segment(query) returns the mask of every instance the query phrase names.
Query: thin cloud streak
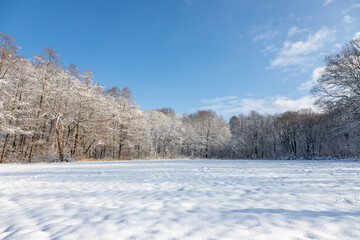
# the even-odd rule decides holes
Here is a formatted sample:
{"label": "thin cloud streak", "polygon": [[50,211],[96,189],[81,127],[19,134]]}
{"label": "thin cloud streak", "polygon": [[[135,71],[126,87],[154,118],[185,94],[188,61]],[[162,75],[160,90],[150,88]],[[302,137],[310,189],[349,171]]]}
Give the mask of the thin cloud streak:
{"label": "thin cloud streak", "polygon": [[323,4],[323,6],[326,6],[333,2],[335,0],[326,0]]}
{"label": "thin cloud streak", "polygon": [[217,97],[213,99],[202,100],[203,103],[212,103],[199,108],[201,110],[212,110],[222,115],[226,115],[247,114],[253,111],[258,112],[262,114],[273,114],[280,113],[288,111],[297,111],[301,109],[308,108],[318,111],[314,105],[314,97],[306,95],[297,99],[291,99],[287,97],[283,96],[268,97],[262,98],[241,98],[232,96],[228,97]]}

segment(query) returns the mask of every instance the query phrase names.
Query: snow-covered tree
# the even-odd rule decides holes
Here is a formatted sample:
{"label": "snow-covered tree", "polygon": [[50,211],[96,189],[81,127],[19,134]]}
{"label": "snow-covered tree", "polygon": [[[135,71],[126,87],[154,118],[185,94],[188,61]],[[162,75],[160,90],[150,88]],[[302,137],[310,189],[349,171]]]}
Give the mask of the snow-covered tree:
{"label": "snow-covered tree", "polygon": [[196,113],[185,116],[189,119],[186,121],[195,127],[193,129],[196,133],[196,138],[195,151],[196,151],[195,155],[199,157],[209,158],[210,157],[221,157],[224,153],[227,144],[229,143],[231,136],[228,124],[220,117],[213,111],[208,111],[200,110]]}

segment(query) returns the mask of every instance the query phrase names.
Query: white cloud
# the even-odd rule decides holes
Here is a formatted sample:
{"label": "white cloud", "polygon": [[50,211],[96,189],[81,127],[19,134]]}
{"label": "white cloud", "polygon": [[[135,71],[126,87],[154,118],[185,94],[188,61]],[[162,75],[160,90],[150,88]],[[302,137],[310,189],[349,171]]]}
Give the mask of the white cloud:
{"label": "white cloud", "polygon": [[298,27],[294,26],[295,27],[291,27],[288,31],[288,36],[292,36],[296,34],[298,34],[309,30],[307,29],[299,29]]}
{"label": "white cloud", "polygon": [[354,35],[353,39],[355,39],[360,38],[360,32],[356,32]]}
{"label": "white cloud", "polygon": [[325,3],[324,1],[323,6],[326,6],[333,2],[335,0],[325,0]]}
{"label": "white cloud", "polygon": [[314,34],[309,34],[306,41],[302,41],[292,42],[288,40],[285,41],[282,48],[279,52],[275,59],[271,60],[270,67],[274,68],[277,67],[285,68],[291,66],[297,66],[308,67],[313,64],[313,61],[317,56],[314,54],[319,52],[323,47],[326,42],[334,40],[335,30],[332,30],[326,27],[324,27]]}
{"label": "white cloud", "polygon": [[343,14],[347,14],[348,13],[354,9],[356,8],[360,8],[360,3],[356,3],[354,4],[349,8],[344,11],[343,10]]}
{"label": "white cloud", "polygon": [[314,99],[310,96],[304,96],[294,100],[290,99],[286,97],[280,97],[277,97],[273,104],[275,106],[274,107],[273,111],[278,112],[293,111],[297,111],[301,109],[309,108],[316,109],[314,106]]}
{"label": "white cloud", "polygon": [[299,21],[303,21],[312,19],[314,17],[311,15],[307,15],[309,16],[300,16],[296,17],[296,20]]}
{"label": "white cloud", "polygon": [[353,5],[352,8],[360,8],[360,3],[357,3]]}
{"label": "white cloud", "polygon": [[313,104],[315,100],[310,96],[306,95],[297,99],[291,99],[287,97],[281,96],[261,98],[241,98],[232,96],[230,97],[226,97],[210,99],[202,102],[213,102],[214,104],[207,105],[200,108],[200,109],[205,110],[209,109],[214,111],[222,115],[233,115],[242,113],[247,114],[253,111],[258,112],[262,114],[271,114],[280,113],[288,111],[297,111],[301,109],[308,108],[316,109]]}
{"label": "white cloud", "polygon": [[265,45],[265,48],[260,52],[267,53],[273,53],[277,51],[278,51],[278,47],[277,47],[274,45]]}
{"label": "white cloud", "polygon": [[228,96],[224,97],[218,97],[211,99],[205,99],[199,100],[203,103],[208,104],[214,104],[229,100],[237,99],[237,97],[235,96]]}
{"label": "white cloud", "polygon": [[354,18],[349,15],[345,15],[343,18],[343,22],[346,22],[344,23],[350,24],[355,22],[355,18]]}
{"label": "white cloud", "polygon": [[298,88],[298,90],[304,91],[308,91],[312,89],[312,87],[316,84],[317,80],[321,77],[321,75],[323,72],[325,68],[324,65],[323,67],[319,67],[314,69],[312,73],[311,80],[309,80],[301,84]]}
{"label": "white cloud", "polygon": [[262,32],[261,32],[257,34],[257,35],[252,38],[252,41],[255,42],[262,40],[270,40],[280,35],[280,32],[278,31],[271,30],[267,30]]}

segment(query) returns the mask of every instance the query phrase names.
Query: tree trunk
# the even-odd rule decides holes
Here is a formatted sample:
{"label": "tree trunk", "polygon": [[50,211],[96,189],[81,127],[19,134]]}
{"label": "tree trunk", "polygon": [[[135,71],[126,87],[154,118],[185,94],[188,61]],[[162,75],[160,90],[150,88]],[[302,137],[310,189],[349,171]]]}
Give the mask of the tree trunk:
{"label": "tree trunk", "polygon": [[26,136],[25,134],[22,134],[21,141],[20,140],[19,150],[22,155],[23,152],[23,148],[25,144]]}
{"label": "tree trunk", "polygon": [[79,138],[79,125],[78,123],[76,127],[76,131],[74,145],[72,152],[72,153],[73,158],[76,154],[77,147]]}
{"label": "tree trunk", "polygon": [[9,133],[7,133],[5,139],[3,150],[1,156],[1,163],[4,164],[5,162],[5,155],[7,147],[7,145],[9,137]]}
{"label": "tree trunk", "polygon": [[29,158],[29,163],[31,163],[32,158],[35,145],[35,140],[36,136],[33,136],[33,141],[30,149]]}
{"label": "tree trunk", "polygon": [[57,142],[59,154],[60,161],[62,162],[64,161],[64,157],[63,150],[61,143],[61,138],[60,131],[58,127],[58,123],[57,120],[53,120],[53,125],[56,131]]}
{"label": "tree trunk", "polygon": [[17,150],[16,149],[17,133],[15,133],[13,141],[13,151]]}
{"label": "tree trunk", "polygon": [[119,152],[118,159],[121,160],[122,158],[122,143],[120,139],[119,148]]}
{"label": "tree trunk", "polygon": [[210,133],[208,130],[206,137],[206,145],[205,154],[205,158],[208,158],[209,144],[209,139]]}
{"label": "tree trunk", "polygon": [[86,157],[86,155],[89,151],[90,149],[89,159],[90,157],[91,159],[91,150],[90,150],[92,146],[93,144],[94,142],[95,144],[95,140],[94,139],[90,145],[89,145],[84,154]]}

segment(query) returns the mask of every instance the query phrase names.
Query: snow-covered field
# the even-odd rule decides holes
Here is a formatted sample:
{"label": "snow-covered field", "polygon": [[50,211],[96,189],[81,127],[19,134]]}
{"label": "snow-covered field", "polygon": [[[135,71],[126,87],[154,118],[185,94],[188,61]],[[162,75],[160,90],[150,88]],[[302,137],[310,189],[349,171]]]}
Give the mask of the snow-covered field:
{"label": "snow-covered field", "polygon": [[195,239],[360,239],[360,162],[350,161],[262,161],[180,160],[166,161],[98,162],[58,164],[33,164],[29,165],[11,164],[0,166],[0,239]]}

